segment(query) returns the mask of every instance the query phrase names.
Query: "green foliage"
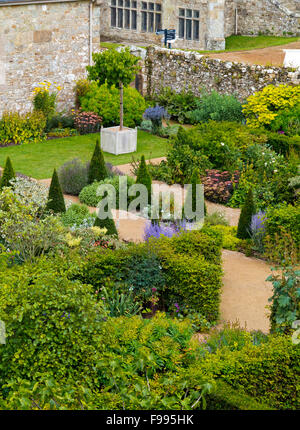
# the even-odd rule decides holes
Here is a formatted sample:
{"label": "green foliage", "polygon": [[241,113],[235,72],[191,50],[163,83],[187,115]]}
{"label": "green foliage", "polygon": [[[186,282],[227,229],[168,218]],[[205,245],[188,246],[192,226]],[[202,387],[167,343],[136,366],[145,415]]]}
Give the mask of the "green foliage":
{"label": "green foliage", "polygon": [[239,250],[241,243],[241,239],[237,238],[237,227],[225,225],[212,225],[211,228],[214,231],[216,231],[222,234],[222,246],[224,249],[228,249],[234,251],[235,251]]}
{"label": "green foliage", "polygon": [[275,132],[281,131],[290,136],[300,135],[300,103],[294,106],[293,108],[280,112],[270,124],[270,129]]}
{"label": "green foliage", "polygon": [[268,127],[277,116],[279,114],[283,111],[287,111],[300,103],[300,90],[299,86],[295,86],[284,84],[278,85],[280,86],[269,85],[265,87],[260,91],[248,97],[247,102],[243,107],[243,112],[247,120],[247,124],[254,127],[266,126]]}
{"label": "green foliage", "polygon": [[132,292],[133,291],[119,292],[119,285],[117,289],[115,286],[108,291],[104,286],[101,290],[102,299],[99,299],[103,301],[103,307],[108,315],[111,317],[129,316],[133,316],[139,313],[142,308],[140,303],[136,301],[136,298]]}
{"label": "green foliage", "polygon": [[106,167],[104,160],[103,152],[100,146],[100,142],[99,138],[97,138],[95,147],[91,161],[88,170],[88,183],[91,184],[95,181],[101,181],[105,179],[108,175]]}
{"label": "green foliage", "polygon": [[281,268],[281,274],[273,274],[266,279],[273,283],[273,295],[269,300],[271,303],[271,330],[276,333],[291,333],[292,326],[293,322],[300,319],[300,271],[292,267]]}
{"label": "green foliage", "polygon": [[230,350],[226,346],[217,351],[213,354],[208,353],[195,370],[201,371],[206,374],[223,381],[235,389],[243,389],[245,393],[275,409],[299,409],[299,375],[300,347],[292,343],[291,337],[287,336],[269,336],[268,341],[257,345],[253,342],[246,343],[243,348],[235,350]]}
{"label": "green foliage", "polygon": [[252,188],[250,188],[247,194],[245,202],[242,208],[238,224],[237,233],[237,237],[240,239],[246,239],[250,238],[250,228],[252,217],[255,213],[255,207],[253,199],[253,195]]}
{"label": "green foliage", "polygon": [[108,235],[116,235],[114,236],[118,237],[118,232],[116,228],[115,224],[111,211],[109,210],[106,218],[105,219],[101,219],[97,216],[94,223],[94,226],[100,227],[101,229],[106,228],[107,232],[105,233]]}
{"label": "green foliage", "polygon": [[48,83],[42,87],[37,87],[34,89],[34,93],[33,102],[34,110],[38,112],[42,112],[46,119],[49,120],[54,113],[55,113],[57,93],[56,91],[52,91],[50,94],[50,89],[51,85],[52,84]]}
{"label": "green foliage", "polygon": [[216,385],[214,389],[207,397],[207,410],[271,410],[272,408],[265,403],[259,402],[252,397],[246,394],[243,389],[234,389],[227,384],[221,380],[217,380]]}
{"label": "green foliage", "polygon": [[[190,208],[193,213],[191,215],[197,212],[197,217],[204,217],[207,212],[206,205],[204,199],[204,193],[202,194],[200,190],[197,190],[197,185],[201,185],[201,181],[199,173],[199,169],[195,168],[191,177],[191,180],[188,188],[186,197],[183,209],[184,216],[188,218],[188,214],[189,210],[188,207],[191,203],[191,208]],[[201,202],[200,205],[201,207],[203,202],[203,207],[197,208],[197,201]]]}
{"label": "green foliage", "polygon": [[[122,185],[126,180],[127,186],[127,191],[130,186],[134,184],[134,179],[130,176],[116,176],[111,177],[99,182],[95,182],[83,188],[79,195],[80,202],[93,207],[97,207],[98,203],[104,198],[98,194],[97,196],[97,191],[100,185],[109,184],[113,186],[116,192],[116,208],[119,208],[120,202],[119,197],[120,187],[120,183]],[[128,199],[128,204],[130,201],[130,196]],[[121,208],[125,210],[128,208]]]}
{"label": "green foliage", "polygon": [[22,115],[18,113],[10,112],[4,112],[4,113],[0,121],[0,145],[9,143],[18,144],[26,144],[32,142],[36,143],[42,140],[44,133],[46,125],[46,121],[45,117],[43,113],[39,111],[35,112],[36,111]]}
{"label": "green foliage", "polygon": [[99,327],[103,314],[90,287],[81,285],[77,282],[67,280],[63,275],[59,275],[57,269],[48,264],[47,271],[31,265],[26,267],[21,271],[8,270],[5,277],[1,276],[0,301],[0,319],[4,321],[6,326],[6,345],[0,345],[1,350],[0,373],[0,391],[4,390],[3,385],[18,378],[31,381],[36,381],[53,378],[63,386],[65,380],[71,379],[91,386],[96,376],[96,372],[91,363],[95,362],[97,351],[97,345],[101,343],[99,335]]}
{"label": "green foliage", "polygon": [[299,157],[300,153],[300,137],[298,136],[292,136],[284,135],[279,133],[271,132],[266,132],[267,139],[267,143],[277,154],[281,154],[285,156],[288,156],[293,150]]}
{"label": "green foliage", "polygon": [[15,178],[15,173],[11,162],[10,157],[7,157],[5,165],[0,181],[0,190],[4,187],[10,187],[13,185],[9,182]]}
{"label": "green foliage", "polygon": [[83,222],[87,220],[92,219],[94,224],[94,215],[90,214],[88,207],[86,205],[72,204],[61,216],[61,220],[64,226],[68,226],[70,227],[75,226],[79,226],[84,223]]}
{"label": "green foliage", "polygon": [[283,203],[276,207],[269,207],[266,213],[266,233],[270,236],[274,238],[276,233],[281,229],[286,232],[291,234],[297,246],[300,247],[300,205],[295,206],[288,204]]}
{"label": "green foliage", "polygon": [[224,95],[220,94],[213,90],[211,94],[205,93],[202,94],[200,99],[196,101],[196,109],[192,111],[189,115],[190,121],[195,124],[197,123],[206,122],[210,120],[219,121],[234,121],[241,122],[243,119],[242,108],[241,104],[238,100],[234,95]]}
{"label": "green foliage", "polygon": [[224,214],[220,212],[217,211],[205,216],[205,224],[209,226],[214,226],[218,225],[227,226],[229,225],[227,219],[226,219]]}
{"label": "green foliage", "polygon": [[144,155],[142,155],[137,173],[136,184],[141,184],[145,186],[147,190],[148,194],[148,204],[151,204],[152,188],[152,180],[147,168]]}
{"label": "green foliage", "polygon": [[97,53],[93,53],[92,57],[94,64],[93,66],[87,66],[88,78],[91,81],[95,81],[100,86],[107,82],[109,87],[115,85],[118,89],[121,82],[126,87],[132,82],[140,67],[138,66],[139,58],[131,54],[128,47],[119,52],[113,49],[104,51]]}
{"label": "green foliage", "polygon": [[88,169],[86,164],[81,162],[80,158],[76,158],[68,161],[61,166],[58,171],[58,175],[61,186],[64,193],[72,195],[78,195],[81,191],[88,183]]}
{"label": "green foliage", "polygon": [[75,98],[76,107],[79,108],[81,105],[81,98],[85,96],[89,90],[90,88],[90,81],[86,79],[81,79],[77,81],[74,88]]}
{"label": "green foliage", "polygon": [[[111,126],[119,124],[120,120],[119,89],[115,86],[109,87],[107,83],[104,84],[99,87],[95,82],[92,82],[89,90],[81,99],[81,107],[83,111],[96,113],[102,117],[103,125],[105,127]],[[146,107],[145,100],[136,89],[129,87],[124,87],[124,125],[128,127],[134,127],[142,122],[142,117]]]}
{"label": "green foliage", "polygon": [[63,195],[62,191],[56,170],[55,168],[54,170],[49,190],[48,201],[46,208],[46,209],[54,212],[55,213],[62,213],[66,211],[66,209]]}
{"label": "green foliage", "polygon": [[161,87],[159,94],[154,96],[154,101],[160,105],[166,108],[168,112],[172,119],[176,120],[181,123],[189,123],[190,121],[189,113],[196,108],[196,103],[197,99],[194,95],[191,90],[183,90],[178,93],[174,90],[169,87]]}

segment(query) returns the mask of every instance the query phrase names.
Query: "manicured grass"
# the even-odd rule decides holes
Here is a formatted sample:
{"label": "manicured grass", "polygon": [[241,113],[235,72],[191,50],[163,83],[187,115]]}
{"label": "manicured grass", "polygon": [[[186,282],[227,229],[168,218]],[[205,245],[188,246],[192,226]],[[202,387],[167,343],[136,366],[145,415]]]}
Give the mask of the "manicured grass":
{"label": "manicured grass", "polygon": [[110,49],[114,49],[120,46],[124,46],[123,44],[114,42],[100,42],[100,47],[103,48]]}
{"label": "manicured grass", "polygon": [[[0,166],[3,167],[7,156],[10,156],[15,171],[19,172],[38,179],[50,178],[54,168],[58,168],[67,161],[77,157],[85,162],[91,159],[95,144],[96,138],[99,134],[90,134],[88,135],[54,139],[34,144],[34,143],[23,145],[0,148]],[[129,154],[125,154],[116,156],[112,154],[104,153],[105,161],[115,165],[130,163],[133,155],[135,159],[140,158],[143,153],[146,159],[162,157],[166,155],[169,145],[167,140],[139,130],[138,133],[138,143],[137,152]]]}

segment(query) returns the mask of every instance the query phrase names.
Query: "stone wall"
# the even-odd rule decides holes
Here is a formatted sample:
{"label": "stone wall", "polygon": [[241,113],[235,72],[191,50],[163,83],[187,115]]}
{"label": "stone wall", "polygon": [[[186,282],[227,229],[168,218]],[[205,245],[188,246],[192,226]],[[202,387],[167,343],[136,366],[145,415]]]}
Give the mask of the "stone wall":
{"label": "stone wall", "polygon": [[190,52],[161,48],[149,47],[145,59],[145,65],[143,71],[143,91],[144,95],[150,95],[154,93],[159,93],[162,88],[166,87],[170,87],[178,92],[184,89],[191,89],[195,95],[199,95],[202,88],[210,91],[215,90],[223,94],[236,94],[240,100],[245,100],[248,96],[270,84],[277,85],[281,83],[300,84],[300,71],[294,71],[288,68],[282,68],[274,67],[268,68],[257,65],[249,65],[238,63],[226,62]]}
{"label": "stone wall", "polygon": [[[32,90],[37,84],[45,80],[55,82],[63,88],[59,95],[58,109],[72,109],[74,102],[73,86],[76,80],[85,75],[85,67],[89,64],[90,50],[89,36],[90,22],[89,2],[83,0],[79,1],[53,2],[45,4],[26,4],[18,6],[0,5],[0,115],[6,110],[13,110],[23,112],[29,111],[32,107]],[[95,3],[93,7],[92,38],[92,52],[100,49],[100,9]]]}
{"label": "stone wall", "polygon": [[225,0],[225,37],[235,32],[235,8],[237,11],[237,34],[248,35],[256,35],[260,33],[264,34],[281,35],[289,35],[293,36],[300,35],[300,0]]}

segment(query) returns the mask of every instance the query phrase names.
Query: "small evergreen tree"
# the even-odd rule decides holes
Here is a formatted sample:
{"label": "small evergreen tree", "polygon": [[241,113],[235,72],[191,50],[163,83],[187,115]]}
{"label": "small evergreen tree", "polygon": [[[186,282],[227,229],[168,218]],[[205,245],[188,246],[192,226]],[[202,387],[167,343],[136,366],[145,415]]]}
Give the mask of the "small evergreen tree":
{"label": "small evergreen tree", "polygon": [[55,213],[61,213],[66,212],[66,209],[63,195],[56,170],[57,169],[54,169],[48,195],[48,202],[45,209],[53,211]]}
{"label": "small evergreen tree", "polygon": [[15,178],[15,173],[11,162],[10,157],[7,157],[5,166],[3,172],[0,182],[0,190],[4,187],[10,187],[10,181]]}
{"label": "small evergreen tree", "polygon": [[106,228],[107,230],[107,235],[116,235],[118,238],[118,232],[116,228],[115,223],[112,217],[111,216],[111,211],[109,210],[108,214],[110,215],[105,219],[101,219],[97,216],[93,225],[102,228]]}
{"label": "small evergreen tree", "polygon": [[[192,211],[195,212],[196,210],[196,206],[197,196],[196,192],[197,190],[196,186],[197,184],[201,185],[201,181],[199,171],[197,168],[195,168],[191,177],[190,186],[187,191],[187,193],[184,206],[187,206],[186,205],[188,201],[192,200]],[[207,210],[205,200],[204,203],[204,217],[207,213]],[[190,198],[190,194],[191,192],[192,196]],[[183,208],[183,215],[184,213],[184,207]]]}
{"label": "small evergreen tree", "polygon": [[92,158],[89,166],[88,175],[88,183],[90,184],[94,182],[95,181],[101,181],[105,179],[108,175],[104,159],[103,152],[100,146],[100,141],[97,137],[96,144]]}
{"label": "small evergreen tree", "polygon": [[152,180],[150,175],[146,164],[144,155],[142,155],[137,174],[136,183],[137,184],[142,184],[146,186],[148,193],[148,202],[149,206],[151,204],[152,186]]}
{"label": "small evergreen tree", "polygon": [[238,225],[237,232],[237,237],[241,239],[246,239],[250,238],[250,229],[252,217],[255,213],[255,208],[252,189],[251,187],[248,192],[243,206],[241,212]]}

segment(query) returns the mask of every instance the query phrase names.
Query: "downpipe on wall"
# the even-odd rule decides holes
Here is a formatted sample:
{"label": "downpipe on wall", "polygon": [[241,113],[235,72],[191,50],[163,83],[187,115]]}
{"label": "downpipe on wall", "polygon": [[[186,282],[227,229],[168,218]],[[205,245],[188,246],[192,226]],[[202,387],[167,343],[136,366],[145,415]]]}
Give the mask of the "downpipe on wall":
{"label": "downpipe on wall", "polygon": [[92,65],[92,48],[93,42],[92,44],[93,28],[93,6],[95,2],[95,0],[91,0],[89,4],[89,65]]}

